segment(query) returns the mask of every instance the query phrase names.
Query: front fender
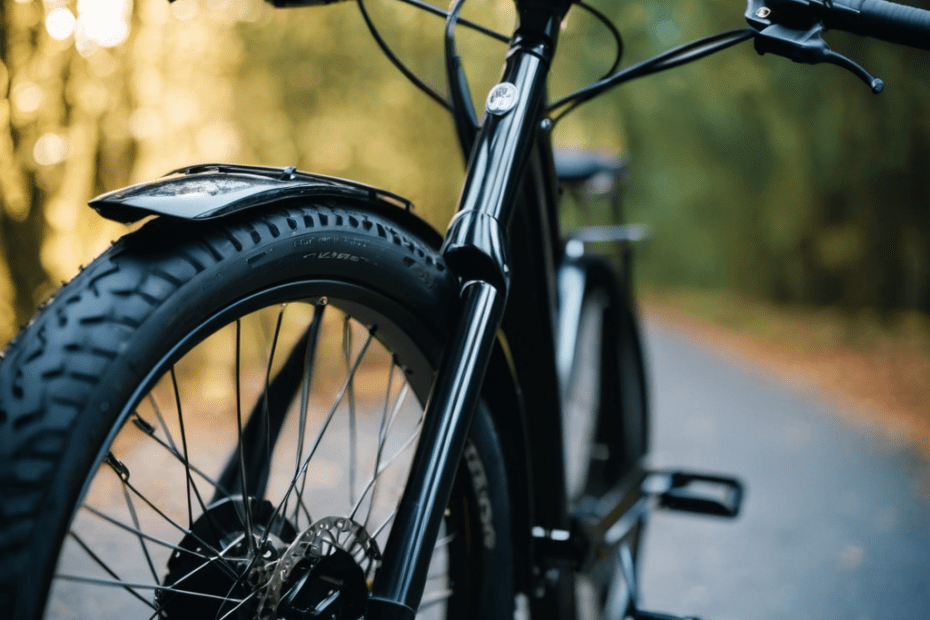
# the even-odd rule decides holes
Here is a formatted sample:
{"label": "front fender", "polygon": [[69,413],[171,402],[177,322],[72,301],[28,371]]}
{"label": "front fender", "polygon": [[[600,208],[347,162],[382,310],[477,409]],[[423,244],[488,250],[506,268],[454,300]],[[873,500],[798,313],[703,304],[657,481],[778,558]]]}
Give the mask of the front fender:
{"label": "front fender", "polygon": [[410,201],[389,192],[360,183],[339,178],[298,171],[294,167],[280,168],[224,164],[202,164],[173,171],[161,179],[132,186],[104,194],[90,201],[89,205],[105,218],[123,223],[131,223],[152,215],[162,215],[187,220],[207,220],[224,217],[234,213],[296,197],[320,197],[356,199],[402,207],[408,211],[413,207]]}

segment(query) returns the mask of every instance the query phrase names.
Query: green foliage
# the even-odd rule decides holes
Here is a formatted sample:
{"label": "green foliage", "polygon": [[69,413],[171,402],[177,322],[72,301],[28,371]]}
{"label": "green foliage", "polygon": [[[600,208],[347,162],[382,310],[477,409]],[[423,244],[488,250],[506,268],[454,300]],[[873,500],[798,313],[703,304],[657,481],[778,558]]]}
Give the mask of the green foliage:
{"label": "green foliage", "polygon": [[[568,134],[584,126],[598,126],[603,140],[622,145],[632,161],[627,203],[636,220],[648,223],[653,233],[643,266],[643,276],[652,283],[731,288],[756,297],[782,301],[862,307],[930,309],[930,64],[929,54],[831,32],[828,38],[836,50],[848,54],[887,82],[886,92],[876,97],[854,76],[833,66],[802,66],[781,58],[755,55],[748,43],[675,71],[634,81],[579,113]],[[725,29],[741,27],[742,6],[720,0],[673,0],[666,2],[626,2],[613,10],[626,38],[629,64],[670,47]],[[617,124],[612,107],[623,112]]]}

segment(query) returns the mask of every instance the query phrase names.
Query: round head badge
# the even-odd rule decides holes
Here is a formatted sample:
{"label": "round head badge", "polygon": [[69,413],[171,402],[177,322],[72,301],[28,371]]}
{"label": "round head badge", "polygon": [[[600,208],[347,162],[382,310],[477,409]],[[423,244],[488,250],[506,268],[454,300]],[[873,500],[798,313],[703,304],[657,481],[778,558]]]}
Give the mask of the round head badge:
{"label": "round head badge", "polygon": [[489,114],[502,115],[510,111],[515,105],[517,101],[517,89],[513,83],[504,82],[496,85],[489,93],[486,104],[486,109]]}

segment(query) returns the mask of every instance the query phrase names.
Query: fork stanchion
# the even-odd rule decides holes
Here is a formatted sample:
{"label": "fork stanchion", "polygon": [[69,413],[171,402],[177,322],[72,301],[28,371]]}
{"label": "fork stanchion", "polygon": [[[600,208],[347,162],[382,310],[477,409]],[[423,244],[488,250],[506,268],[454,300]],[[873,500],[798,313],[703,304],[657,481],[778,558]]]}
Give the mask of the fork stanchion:
{"label": "fork stanchion", "polygon": [[437,379],[427,405],[423,428],[406,490],[401,500],[365,616],[369,620],[412,619],[421,599],[429,565],[481,390],[484,375],[504,310],[504,294],[486,282],[470,281],[462,287],[463,304],[455,339],[451,342],[439,369]]}

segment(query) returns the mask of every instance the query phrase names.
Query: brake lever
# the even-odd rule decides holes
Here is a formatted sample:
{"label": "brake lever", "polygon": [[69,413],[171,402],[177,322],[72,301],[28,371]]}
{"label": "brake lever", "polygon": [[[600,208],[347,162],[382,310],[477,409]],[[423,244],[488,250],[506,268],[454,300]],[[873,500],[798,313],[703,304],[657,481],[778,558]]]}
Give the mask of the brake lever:
{"label": "brake lever", "polygon": [[[761,54],[770,53],[786,57],[796,62],[810,64],[830,63],[850,71],[868,85],[874,94],[879,94],[884,88],[884,82],[871,74],[859,64],[847,57],[832,51],[822,36],[826,30],[821,22],[815,19],[807,20],[798,20],[795,10],[787,17],[792,26],[783,25],[775,20],[779,17],[774,10],[765,6],[761,0],[747,0],[746,22],[756,31],[754,42],[756,51]],[[791,4],[796,6],[804,2],[795,0]]]}

